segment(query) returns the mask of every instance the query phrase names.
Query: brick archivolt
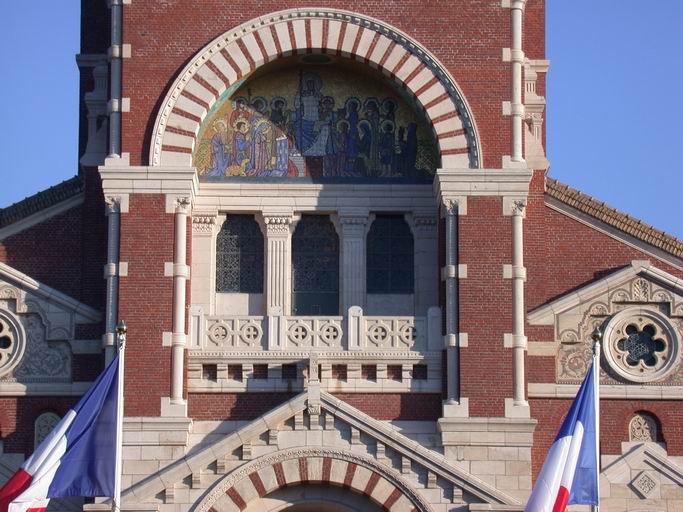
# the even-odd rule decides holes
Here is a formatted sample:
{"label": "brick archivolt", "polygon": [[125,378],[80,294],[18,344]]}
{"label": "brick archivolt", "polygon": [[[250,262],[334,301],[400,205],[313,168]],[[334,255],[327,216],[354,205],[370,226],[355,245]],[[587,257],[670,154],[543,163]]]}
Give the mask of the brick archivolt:
{"label": "brick archivolt", "polygon": [[415,98],[416,105],[423,109],[437,137],[442,168],[479,168],[481,163],[480,147],[471,111],[453,79],[440,62],[424,48],[404,33],[375,19],[344,11],[293,9],[278,12],[253,20],[223,34],[203,48],[187,66],[177,79],[165,99],[156,119],[150,157],[151,165],[191,166],[193,149],[199,129],[208,112],[226,89],[270,61],[298,52],[325,51],[343,55],[368,64],[390,77]]}
{"label": "brick archivolt", "polygon": [[270,454],[250,462],[229,474],[217,483],[207,494],[194,510],[198,512],[238,510],[244,510],[250,502],[263,498],[281,488],[297,485],[314,484],[341,486],[367,497],[387,511],[414,510],[427,512],[432,510],[428,503],[401,477],[393,470],[365,456],[340,450],[317,448],[300,448]]}

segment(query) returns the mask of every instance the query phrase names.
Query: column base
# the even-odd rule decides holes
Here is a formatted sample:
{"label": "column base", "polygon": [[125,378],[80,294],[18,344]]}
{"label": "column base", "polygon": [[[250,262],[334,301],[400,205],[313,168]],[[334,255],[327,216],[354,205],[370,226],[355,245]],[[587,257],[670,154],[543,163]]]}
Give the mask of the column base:
{"label": "column base", "polygon": [[530,418],[530,410],[529,405],[527,401],[515,402],[513,398],[505,398],[505,418]]}
{"label": "column base", "polygon": [[168,418],[187,418],[187,401],[183,400],[174,400],[168,397],[161,397],[161,417]]}
{"label": "column base", "polygon": [[450,400],[443,401],[442,406],[442,418],[465,418],[469,417],[469,403],[468,398],[464,397],[460,397],[460,401]]}

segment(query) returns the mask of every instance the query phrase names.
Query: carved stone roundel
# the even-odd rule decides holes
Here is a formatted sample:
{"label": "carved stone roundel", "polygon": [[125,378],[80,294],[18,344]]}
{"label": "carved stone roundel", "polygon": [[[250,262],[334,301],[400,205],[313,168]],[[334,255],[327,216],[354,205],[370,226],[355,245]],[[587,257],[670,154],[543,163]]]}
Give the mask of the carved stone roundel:
{"label": "carved stone roundel", "polygon": [[661,380],[665,377],[676,367],[680,354],[680,342],[676,331],[666,317],[657,311],[640,308],[629,308],[615,315],[608,324],[604,334],[604,345],[605,359],[613,370],[622,377],[633,382],[645,382]]}
{"label": "carved stone roundel", "polygon": [[13,370],[23,357],[25,350],[25,341],[26,337],[21,323],[12,315],[8,312],[0,311],[0,378]]}

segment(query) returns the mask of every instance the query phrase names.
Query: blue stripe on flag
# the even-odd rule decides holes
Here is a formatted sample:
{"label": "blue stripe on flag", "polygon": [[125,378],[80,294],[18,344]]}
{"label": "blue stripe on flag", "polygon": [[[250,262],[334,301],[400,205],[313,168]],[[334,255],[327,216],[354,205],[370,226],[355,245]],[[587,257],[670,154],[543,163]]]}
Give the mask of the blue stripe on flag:
{"label": "blue stripe on flag", "polygon": [[48,490],[47,497],[52,498],[69,496],[110,497],[114,495],[117,426],[118,372],[118,355],[99,377],[74,408],[76,416],[66,434],[67,448]]}
{"label": "blue stripe on flag", "polygon": [[592,365],[590,372],[582,386],[582,399],[575,402],[579,404],[577,415],[577,421],[581,422],[584,428],[584,432],[568,504],[587,504],[598,505],[598,493],[599,493],[597,460],[596,451],[596,405],[595,388],[593,379],[598,378],[599,374],[595,375]]}

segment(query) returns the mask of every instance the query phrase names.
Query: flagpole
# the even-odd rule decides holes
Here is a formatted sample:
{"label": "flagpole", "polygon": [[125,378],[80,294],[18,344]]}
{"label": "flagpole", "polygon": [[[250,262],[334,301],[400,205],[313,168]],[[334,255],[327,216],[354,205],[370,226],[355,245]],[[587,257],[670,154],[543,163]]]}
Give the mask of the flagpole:
{"label": "flagpole", "polygon": [[117,418],[115,470],[115,474],[114,495],[112,499],[112,512],[120,512],[121,508],[121,484],[122,462],[123,413],[124,412],[123,403],[124,375],[125,348],[127,329],[125,322],[121,319],[116,328],[116,334],[118,349],[118,361]]}
{"label": "flagpole", "polygon": [[595,440],[596,458],[597,498],[598,504],[591,507],[592,512],[599,512],[599,504],[600,500],[599,491],[600,467],[600,398],[599,394],[600,390],[600,356],[602,332],[598,326],[591,335],[593,342],[593,379],[595,402]]}

